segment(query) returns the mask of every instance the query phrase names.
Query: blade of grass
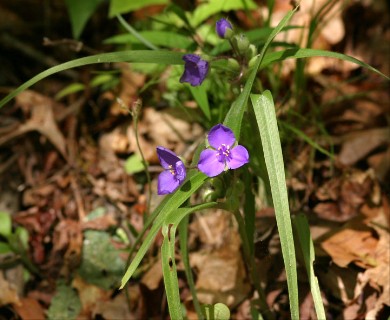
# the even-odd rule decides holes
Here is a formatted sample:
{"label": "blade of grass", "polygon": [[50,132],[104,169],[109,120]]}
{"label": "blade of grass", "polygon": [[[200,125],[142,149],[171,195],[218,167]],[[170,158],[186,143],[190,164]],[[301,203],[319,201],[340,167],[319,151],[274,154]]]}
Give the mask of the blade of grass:
{"label": "blade of grass", "polygon": [[0,108],[12,99],[18,94],[24,90],[30,87],[39,81],[49,76],[62,71],[74,68],[92,64],[104,63],[125,62],[160,63],[158,64],[172,64],[181,65],[185,63],[182,59],[183,54],[178,52],[141,50],[137,50],[135,51],[126,51],[105,53],[73,60],[48,69],[38,74],[17,88],[0,101]]}
{"label": "blade of grass", "polygon": [[116,17],[124,28],[137,39],[148,48],[152,50],[159,50],[159,48],[150,42],[146,39],[139,33],[130,25],[124,20],[122,16],[118,14]]}
{"label": "blade of grass", "polygon": [[269,177],[277,224],[281,242],[282,252],[286,270],[288,288],[290,303],[291,319],[299,319],[298,287],[297,282],[296,260],[293,237],[285,178],[283,157],[277,124],[277,120],[271,93],[266,91],[261,95],[251,95],[251,100],[261,137],[266,165]]}
{"label": "blade of grass", "polygon": [[311,238],[309,225],[306,217],[302,214],[301,214],[293,218],[293,226],[297,237],[299,241],[301,251],[303,255],[305,265],[308,276],[311,291],[317,316],[317,319],[326,319],[326,316],[318,281],[317,277],[315,276],[313,264],[315,259],[315,254],[313,242]]}

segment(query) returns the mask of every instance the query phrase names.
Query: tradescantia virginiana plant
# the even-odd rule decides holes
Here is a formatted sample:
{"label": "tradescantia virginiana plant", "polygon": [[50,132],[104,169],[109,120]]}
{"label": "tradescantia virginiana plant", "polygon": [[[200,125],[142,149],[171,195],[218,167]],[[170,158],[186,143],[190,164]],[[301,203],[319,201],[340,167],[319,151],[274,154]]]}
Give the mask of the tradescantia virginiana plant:
{"label": "tradescantia virginiana plant", "polygon": [[[134,242],[130,253],[131,261],[121,283],[123,289],[136,271],[148,249],[159,232],[163,233],[162,258],[164,281],[171,319],[180,319],[184,317],[180,297],[175,258],[175,232],[178,228],[183,261],[189,260],[185,234],[188,224],[188,216],[194,212],[212,208],[217,208],[232,212],[238,224],[249,279],[257,292],[258,299],[253,307],[253,315],[267,319],[274,319],[274,314],[268,305],[259,278],[254,256],[254,228],[251,224],[256,210],[254,203],[248,204],[250,199],[258,196],[251,187],[243,187],[243,180],[251,184],[254,179],[269,179],[269,191],[275,210],[287,278],[291,318],[299,319],[298,291],[294,240],[292,231],[281,146],[275,110],[271,92],[256,84],[258,72],[273,63],[293,58],[297,59],[314,56],[328,56],[356,63],[380,74],[377,70],[360,61],[345,55],[325,51],[296,48],[289,48],[267,53],[271,43],[278,33],[283,32],[295,10],[287,13],[277,26],[268,32],[261,46],[251,43],[246,35],[236,33],[236,28],[225,18],[218,20],[215,25],[215,35],[230,46],[230,53],[221,57],[211,55],[212,50],[202,53],[159,50],[154,43],[150,50],[136,50],[103,54],[74,60],[44,71],[8,95],[0,103],[1,107],[20,92],[47,76],[60,71],[89,64],[109,62],[136,62],[175,65],[185,65],[181,75],[176,75],[173,80],[186,86],[201,108],[205,116],[203,123],[208,134],[195,153],[189,167],[172,151],[161,145],[156,151],[163,170],[158,177],[157,194],[166,196],[145,222],[145,227]],[[218,97],[218,93],[207,91],[206,86],[219,82],[225,92],[234,92],[233,102],[225,109],[218,105],[210,107],[211,101],[209,94]],[[191,203],[191,196],[210,183],[215,187],[220,178],[224,180],[225,190],[219,190],[203,202]],[[189,286],[193,296],[193,302],[199,318],[209,317],[203,312],[197,297],[189,263],[184,263]],[[317,318],[324,318],[324,308],[320,299],[315,299]],[[263,160],[267,177],[262,176],[256,165]],[[312,285],[313,296],[320,297],[318,286]],[[307,268],[309,279],[315,279],[311,265]],[[250,132],[246,127],[247,123],[254,124]],[[310,237],[302,238],[310,242]],[[217,103],[224,105],[222,99]],[[314,259],[307,259],[311,264]],[[227,78],[232,81],[223,81]]]}

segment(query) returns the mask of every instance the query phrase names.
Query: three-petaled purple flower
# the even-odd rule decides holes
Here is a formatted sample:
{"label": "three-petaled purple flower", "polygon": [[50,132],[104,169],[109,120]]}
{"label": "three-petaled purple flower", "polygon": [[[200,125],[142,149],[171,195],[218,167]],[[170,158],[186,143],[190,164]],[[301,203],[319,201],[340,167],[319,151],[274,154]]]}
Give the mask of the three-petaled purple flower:
{"label": "three-petaled purple flower", "polygon": [[160,146],[157,149],[157,153],[161,164],[164,170],[158,177],[158,194],[163,195],[171,193],[177,189],[186,178],[186,169],[184,164],[176,154],[170,150]]}
{"label": "three-petaled purple flower", "polygon": [[187,54],[182,57],[185,62],[184,72],[180,79],[180,82],[189,82],[192,86],[196,86],[201,85],[207,75],[209,68],[209,63],[206,61],[201,59],[199,55],[193,54]]}
{"label": "three-petaled purple flower", "polygon": [[227,30],[230,34],[230,30],[234,29],[233,28],[230,22],[223,18],[216,22],[216,32],[220,38],[226,38],[227,34]]}
{"label": "three-petaled purple flower", "polygon": [[240,145],[234,146],[236,140],[234,134],[231,129],[220,124],[218,124],[211,129],[208,135],[208,139],[209,145],[214,149],[206,149],[201,152],[198,164],[198,169],[210,177],[216,176],[228,169],[236,169],[249,162],[249,155],[247,149]]}

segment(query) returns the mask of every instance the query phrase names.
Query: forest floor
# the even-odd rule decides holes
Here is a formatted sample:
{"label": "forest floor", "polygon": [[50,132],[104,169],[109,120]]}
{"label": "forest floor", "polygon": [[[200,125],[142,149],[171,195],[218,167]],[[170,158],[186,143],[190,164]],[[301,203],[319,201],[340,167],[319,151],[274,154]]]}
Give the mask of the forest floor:
{"label": "forest floor", "polygon": [[[160,169],[155,146],[163,145],[188,158],[208,128],[189,120],[163,100],[164,83],[152,85],[145,89],[149,75],[135,71],[126,63],[73,69],[48,78],[22,93],[0,110],[0,211],[11,215],[15,235],[18,225],[28,230],[27,255],[3,254],[0,249],[0,319],[42,319],[49,310],[49,315],[69,314],[69,308],[74,308],[78,319],[168,319],[159,251],[163,236],[157,236],[152,248],[126,290],[119,291],[114,284],[122,277],[128,256],[128,244],[143,227],[143,216],[147,208],[149,186],[144,172],[130,173],[126,165],[128,157],[138,153],[132,117],[116,101],[117,96],[128,106],[139,98],[143,101],[138,129],[141,147],[150,167],[153,209],[163,198],[156,195],[157,177]],[[333,159],[319,152],[299,136],[282,145],[292,214],[306,214],[316,250],[315,268],[329,319],[386,319],[390,314],[390,130],[389,83],[378,75],[351,64],[327,58],[308,59],[305,73],[308,91],[319,110],[300,109],[301,114],[318,113],[321,123],[305,122],[300,131],[313,138],[321,127],[327,132],[326,141],[317,141],[322,146],[331,147]],[[52,66],[75,58],[116,49],[100,43],[117,32],[117,22],[106,17],[106,8],[100,8],[83,33],[81,50],[74,51],[78,43],[70,39],[70,26],[62,0],[43,6],[37,1],[0,3],[0,92],[2,96],[40,72]],[[190,256],[200,300],[204,303],[222,302],[228,305],[234,319],[250,319],[251,300],[255,298],[246,273],[238,231],[229,214],[216,210],[194,215],[190,222],[189,237]],[[390,75],[390,29],[389,8],[385,1],[363,1],[350,4],[333,16],[317,37],[312,47],[345,53],[366,62],[385,74]],[[281,320],[289,318],[288,292],[273,208],[266,206],[256,212],[256,261],[268,304]],[[315,319],[315,311],[304,267],[299,265],[298,272],[301,319]],[[116,70],[117,86],[101,91],[88,85],[97,70]],[[196,318],[182,264],[178,256],[179,283],[189,319]],[[87,85],[85,90],[56,100],[56,94],[67,85],[77,81]],[[295,65],[287,60],[281,72],[284,93],[292,84]],[[251,29],[253,22],[240,11],[231,14],[243,30]],[[291,24],[306,24],[309,10],[303,5]],[[275,19],[285,14],[286,1],[276,1]],[[140,10],[132,14],[133,21],[154,13]],[[288,121],[285,110],[277,110],[281,119]],[[288,41],[294,41],[299,35],[291,31]],[[194,107],[195,101],[184,101],[183,105]],[[295,101],[290,101],[286,107],[293,108]]]}

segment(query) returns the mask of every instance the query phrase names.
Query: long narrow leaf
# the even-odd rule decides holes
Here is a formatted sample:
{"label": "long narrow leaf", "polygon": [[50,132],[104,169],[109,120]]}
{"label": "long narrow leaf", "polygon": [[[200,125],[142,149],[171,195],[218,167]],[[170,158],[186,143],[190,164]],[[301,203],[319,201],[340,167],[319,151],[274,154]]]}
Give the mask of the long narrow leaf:
{"label": "long narrow leaf", "polygon": [[315,276],[313,264],[315,259],[315,254],[313,242],[311,238],[309,225],[307,220],[304,215],[301,214],[293,218],[293,225],[300,244],[300,249],[301,249],[305,265],[309,280],[311,292],[313,297],[314,304],[317,316],[317,319],[326,319],[326,316],[318,281],[317,277]]}
{"label": "long narrow leaf", "polygon": [[183,54],[178,52],[141,50],[135,51],[127,51],[106,53],[77,59],[61,64],[43,71],[26,82],[13,91],[0,101],[0,108],[12,99],[18,94],[24,90],[30,87],[39,81],[49,76],[62,71],[91,64],[103,63],[126,62],[156,63],[163,64],[175,64],[179,65],[184,63],[182,59]]}
{"label": "long narrow leaf", "polygon": [[266,54],[261,64],[260,69],[262,69],[275,62],[281,61],[292,58],[295,59],[315,57],[325,57],[334,58],[350,62],[356,64],[380,75],[386,78],[386,79],[390,79],[389,77],[378,70],[367,64],[353,57],[344,54],[322,50],[310,49],[304,48],[300,49],[296,48],[297,49],[290,49],[279,51],[274,52]]}
{"label": "long narrow leaf", "polygon": [[162,263],[163,276],[166,295],[168,304],[169,312],[171,319],[183,319],[178,281],[177,275],[177,271],[175,259],[175,241],[176,225],[168,226],[170,225],[164,225],[162,231],[164,238],[161,249]]}
{"label": "long narrow leaf", "polygon": [[291,222],[285,178],[284,165],[282,152],[273,100],[270,92],[266,91],[261,95],[251,95],[251,100],[261,137],[266,165],[269,177],[277,224],[281,242],[282,252],[286,270],[291,313],[291,319],[299,319],[298,287],[297,282],[296,260]]}
{"label": "long narrow leaf", "polygon": [[188,86],[189,89],[192,95],[198,104],[200,108],[203,112],[207,119],[210,120],[211,118],[211,113],[206,90],[204,85],[203,85],[195,87],[193,86]]}
{"label": "long narrow leaf", "polygon": [[231,128],[235,135],[238,141],[240,136],[241,124],[244,113],[248,102],[249,96],[253,86],[257,72],[263,60],[265,53],[272,41],[275,37],[285,26],[291,18],[295,12],[296,8],[293,10],[288,12],[280,22],[273,30],[269,36],[262,50],[257,59],[256,63],[247,80],[243,90],[237,99],[232,105],[225,119],[224,123],[227,127]]}
{"label": "long narrow leaf", "polygon": [[[162,246],[162,253],[163,275],[169,310],[171,319],[181,319],[182,315],[180,303],[179,285],[178,284],[175,260],[175,242],[176,230],[182,219],[186,217],[193,212],[196,211],[212,207],[218,204],[214,202],[212,202],[185,208],[180,208],[169,213],[165,219],[162,228],[164,239]],[[198,302],[198,308],[201,316],[200,306]],[[193,280],[192,282],[192,286],[194,290]],[[196,300],[196,295],[194,294]]]}

